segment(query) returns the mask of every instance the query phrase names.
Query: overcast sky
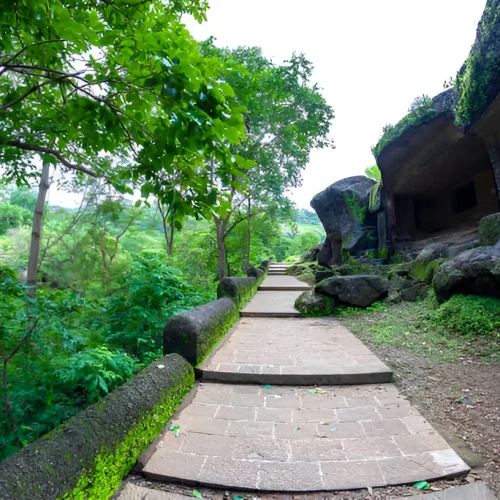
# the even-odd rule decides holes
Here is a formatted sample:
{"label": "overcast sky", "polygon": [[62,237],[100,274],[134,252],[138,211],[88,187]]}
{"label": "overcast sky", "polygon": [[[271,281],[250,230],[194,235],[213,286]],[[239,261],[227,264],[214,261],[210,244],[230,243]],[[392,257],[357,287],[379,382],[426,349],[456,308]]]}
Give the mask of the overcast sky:
{"label": "overcast sky", "polygon": [[435,95],[443,91],[443,82],[456,74],[468,55],[486,0],[210,0],[209,21],[201,25],[187,20],[188,27],[195,38],[202,40],[214,35],[219,46],[260,46],[266,56],[279,63],[285,60],[294,52],[304,53],[315,66],[314,79],[323,89],[323,94],[336,113],[331,133],[337,149],[312,152],[310,163],[305,172],[303,186],[291,194],[298,207],[307,208],[312,197],[332,183],[342,178],[363,173],[364,169],[375,162],[369,147],[375,145],[385,124],[395,123],[405,115],[413,99],[422,94]]}

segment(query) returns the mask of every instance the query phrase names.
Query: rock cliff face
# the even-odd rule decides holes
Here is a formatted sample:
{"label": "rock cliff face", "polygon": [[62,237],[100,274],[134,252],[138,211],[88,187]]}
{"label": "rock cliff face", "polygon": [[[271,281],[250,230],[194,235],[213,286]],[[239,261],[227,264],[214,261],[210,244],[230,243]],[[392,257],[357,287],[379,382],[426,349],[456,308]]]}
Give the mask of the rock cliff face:
{"label": "rock cliff face", "polygon": [[[311,202],[311,206],[316,212],[324,227],[327,237],[324,245],[319,253],[318,260],[319,264],[327,267],[341,264],[341,250],[347,250],[353,256],[369,249],[374,249],[378,248],[377,225],[377,215],[369,210],[370,193],[375,183],[372,179],[362,176],[355,176],[338,181],[316,195]],[[380,199],[378,199],[376,209],[380,209]]]}
{"label": "rock cliff face", "polygon": [[499,211],[500,205],[500,0],[488,0],[483,16],[478,27],[476,40],[466,61],[457,75],[455,87],[440,94],[431,100],[422,100],[422,105],[412,111],[383,135],[374,150],[382,176],[384,204],[386,208],[390,241],[394,244],[467,225],[475,225],[482,217]]}

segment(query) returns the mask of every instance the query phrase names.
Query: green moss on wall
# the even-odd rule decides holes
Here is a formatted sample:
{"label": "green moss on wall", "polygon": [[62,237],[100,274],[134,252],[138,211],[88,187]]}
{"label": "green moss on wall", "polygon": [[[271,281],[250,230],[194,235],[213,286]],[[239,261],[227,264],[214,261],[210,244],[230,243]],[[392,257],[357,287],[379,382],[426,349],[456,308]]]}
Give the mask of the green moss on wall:
{"label": "green moss on wall", "polygon": [[150,411],[132,428],[121,442],[112,450],[103,447],[100,453],[95,459],[93,467],[83,473],[74,489],[59,498],[66,500],[82,500],[86,499],[103,500],[110,498],[119,486],[123,478],[129,473],[139,456],[149,445],[161,431],[179,405],[182,400],[194,385],[194,373],[191,371],[171,389],[155,407]]}
{"label": "green moss on wall", "polygon": [[456,123],[461,126],[468,126],[483,113],[488,104],[489,98],[495,97],[489,93],[489,88],[492,82],[498,81],[500,77],[500,65],[499,61],[500,49],[498,37],[500,33],[500,0],[489,0],[478,27],[476,40],[464,65],[458,74],[455,81],[455,87],[460,97],[455,109]]}
{"label": "green moss on wall", "polygon": [[212,324],[210,328],[212,333],[208,339],[205,337],[199,339],[204,342],[199,345],[199,351],[204,353],[202,357],[196,362],[196,367],[199,368],[211,353],[220,340],[221,341],[239,319],[240,315],[238,309],[236,308],[227,314],[217,317]]}
{"label": "green moss on wall", "polygon": [[409,273],[412,277],[420,281],[423,281],[431,285],[438,270],[441,265],[446,259],[438,259],[428,262],[418,259],[412,262]]}
{"label": "green moss on wall", "polygon": [[422,105],[411,111],[394,126],[385,126],[383,134],[376,146],[372,148],[373,155],[377,158],[385,147],[397,139],[408,129],[430,121],[437,116],[438,112],[432,107],[432,99],[426,98],[422,100]]}

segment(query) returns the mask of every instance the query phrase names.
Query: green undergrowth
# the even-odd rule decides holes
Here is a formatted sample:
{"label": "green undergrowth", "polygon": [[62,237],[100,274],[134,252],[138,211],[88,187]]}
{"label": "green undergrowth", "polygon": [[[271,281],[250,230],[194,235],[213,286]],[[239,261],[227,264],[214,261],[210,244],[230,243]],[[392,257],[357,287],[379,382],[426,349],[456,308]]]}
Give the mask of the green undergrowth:
{"label": "green undergrowth", "polygon": [[132,468],[137,458],[149,445],[161,431],[167,421],[168,422],[180,403],[194,385],[194,374],[191,370],[167,395],[130,430],[122,441],[118,444],[114,450],[103,448],[100,454],[96,457],[94,465],[90,470],[83,473],[74,489],[59,498],[66,500],[82,500],[86,499],[103,500],[110,498],[118,488],[122,480]]}
{"label": "green undergrowth", "polygon": [[432,292],[427,299],[415,303],[405,302],[397,304],[387,304],[377,303],[366,309],[340,308],[336,313],[340,320],[363,340],[373,344],[395,346],[439,361],[452,361],[464,355],[474,355],[482,358],[486,361],[500,360],[500,300],[486,297],[466,296],[456,295],[440,306]]}

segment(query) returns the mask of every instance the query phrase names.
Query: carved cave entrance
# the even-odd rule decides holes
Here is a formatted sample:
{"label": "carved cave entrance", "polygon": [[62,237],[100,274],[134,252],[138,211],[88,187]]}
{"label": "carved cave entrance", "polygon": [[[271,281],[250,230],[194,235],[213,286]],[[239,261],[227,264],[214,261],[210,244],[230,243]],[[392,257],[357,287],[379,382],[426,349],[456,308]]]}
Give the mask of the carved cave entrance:
{"label": "carved cave entrance", "polygon": [[459,227],[464,227],[476,224],[481,217],[499,211],[499,199],[492,167],[486,147],[482,139],[476,136],[466,136],[450,148],[444,155],[424,165],[412,166],[411,170],[403,168],[399,174],[397,184],[393,189],[395,220],[395,235],[397,241],[425,238],[433,234]]}

